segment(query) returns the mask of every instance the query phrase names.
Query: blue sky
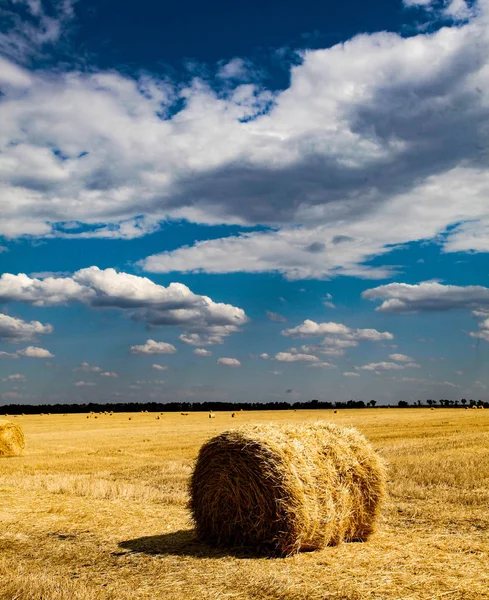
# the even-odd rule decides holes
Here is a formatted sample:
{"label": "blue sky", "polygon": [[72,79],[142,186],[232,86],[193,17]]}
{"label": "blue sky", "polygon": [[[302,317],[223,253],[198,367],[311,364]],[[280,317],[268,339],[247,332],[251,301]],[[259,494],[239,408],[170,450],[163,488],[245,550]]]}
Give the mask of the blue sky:
{"label": "blue sky", "polygon": [[0,215],[0,403],[116,401],[228,400],[241,401],[377,399],[380,404],[429,398],[488,398],[489,320],[489,0],[404,0],[374,3],[254,2],[238,5],[219,2],[133,3],[20,0],[4,2],[0,40]]}

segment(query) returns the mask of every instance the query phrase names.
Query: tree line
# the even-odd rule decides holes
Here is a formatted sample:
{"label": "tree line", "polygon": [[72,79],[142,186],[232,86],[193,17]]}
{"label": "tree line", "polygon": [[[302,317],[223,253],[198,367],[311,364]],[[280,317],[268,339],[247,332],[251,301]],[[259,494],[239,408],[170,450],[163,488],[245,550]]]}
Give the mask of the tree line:
{"label": "tree line", "polygon": [[[171,402],[167,403],[149,402],[108,403],[26,405],[22,404],[11,404],[3,406],[3,414],[37,414],[41,413],[58,414],[66,414],[109,411],[116,412],[138,412],[142,411],[157,412],[187,412],[230,411],[251,410],[255,411],[266,410],[299,410],[322,409],[346,409],[375,408],[377,404],[376,400],[365,401],[351,399],[345,402],[330,402],[314,399],[306,402],[269,402],[265,403],[255,402]],[[435,406],[461,408],[468,406],[483,406],[489,409],[489,402],[471,399],[451,400],[444,399],[436,400],[428,399],[423,402],[419,400],[410,403],[402,400],[395,404],[387,405],[403,408],[426,406],[430,407]]]}

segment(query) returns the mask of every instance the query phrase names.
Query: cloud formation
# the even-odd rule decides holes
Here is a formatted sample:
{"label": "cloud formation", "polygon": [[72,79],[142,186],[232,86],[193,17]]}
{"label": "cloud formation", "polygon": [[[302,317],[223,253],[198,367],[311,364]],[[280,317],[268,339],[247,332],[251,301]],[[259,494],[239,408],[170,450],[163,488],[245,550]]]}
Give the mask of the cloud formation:
{"label": "cloud formation", "polygon": [[27,379],[25,375],[21,374],[11,374],[1,379],[2,382],[7,383],[23,383],[27,381]]}
{"label": "cloud formation", "polygon": [[157,342],[149,338],[143,345],[135,345],[130,348],[130,353],[135,354],[149,355],[164,354],[173,354],[177,352],[176,348],[171,344],[164,342]]}
{"label": "cloud formation", "polygon": [[[0,303],[21,302],[40,307],[80,302],[91,308],[111,308],[130,311],[135,319],[140,320],[152,327],[174,325],[192,331],[203,332],[208,343],[219,343],[228,335],[239,330],[248,320],[243,310],[228,304],[214,302],[211,298],[194,294],[187,286],[179,283],[171,283],[166,287],[156,284],[148,278],[117,271],[110,268],[103,270],[93,266],[77,271],[69,277],[48,276],[44,278],[34,278],[24,274],[16,274],[4,273],[0,278]],[[199,339],[198,345],[205,345],[205,340]]]}
{"label": "cloud formation", "polygon": [[[480,0],[469,13],[463,0],[444,3],[445,17],[456,21],[450,26],[408,37],[386,32],[363,34],[330,48],[302,51],[299,63],[291,67],[289,88],[273,92],[256,83],[241,83],[244,63],[238,58],[220,67],[221,85],[196,78],[186,87],[147,75],[135,79],[113,71],[79,70],[31,71],[5,58],[0,65],[3,94],[0,105],[3,128],[0,140],[1,214],[0,234],[10,238],[23,235],[134,238],[154,231],[163,219],[182,219],[202,223],[228,223],[272,226],[271,230],[206,241],[147,258],[142,264],[147,271],[279,272],[290,278],[321,278],[342,274],[371,278],[388,276],[392,269],[369,264],[370,259],[408,241],[429,239],[441,234],[444,250],[487,251],[487,236],[481,235],[489,225],[486,207],[489,184],[487,164],[489,111],[487,70],[489,63],[488,0]],[[70,16],[70,2],[59,4]],[[54,41],[59,33],[48,33]]]}
{"label": "cloud formation", "polygon": [[38,347],[32,346],[26,346],[28,347],[11,352],[0,351],[0,358],[11,358],[16,359],[25,357],[28,358],[54,358],[54,354],[46,349]]}
{"label": "cloud formation", "polygon": [[220,365],[230,367],[237,367],[241,366],[241,362],[238,359],[226,357],[220,357],[222,358],[218,358],[216,362]]}
{"label": "cloud formation", "polygon": [[275,355],[275,360],[282,362],[319,362],[319,360],[316,356],[309,354],[302,353],[298,351],[294,347],[288,351],[284,352],[280,352]]}
{"label": "cloud formation", "polygon": [[52,325],[48,324],[44,325],[38,321],[32,321],[28,322],[5,314],[0,313],[0,341],[6,341],[19,343],[36,339],[39,334],[48,334],[52,333],[53,329]]}
{"label": "cloud formation", "polygon": [[152,369],[160,371],[164,371],[168,370],[168,367],[166,365],[162,365],[154,363],[153,365],[152,363]]}
{"label": "cloud formation", "polygon": [[197,356],[203,357],[207,357],[212,356],[212,351],[202,348],[197,348],[193,350],[193,354]]}
{"label": "cloud formation", "polygon": [[444,312],[452,310],[471,310],[475,318],[479,320],[479,331],[468,333],[473,337],[489,341],[489,288],[482,286],[463,286],[447,285],[436,282],[424,282],[413,285],[402,283],[393,283],[363,291],[362,297],[369,300],[381,300],[381,304],[377,307],[375,311],[397,314],[407,314],[421,312],[433,312],[437,311]]}

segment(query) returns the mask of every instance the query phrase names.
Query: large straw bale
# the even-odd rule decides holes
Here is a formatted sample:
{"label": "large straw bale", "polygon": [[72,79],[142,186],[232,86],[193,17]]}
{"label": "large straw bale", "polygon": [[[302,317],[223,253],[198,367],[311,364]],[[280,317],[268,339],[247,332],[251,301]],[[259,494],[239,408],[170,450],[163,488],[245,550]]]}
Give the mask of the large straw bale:
{"label": "large straw bale", "polygon": [[323,422],[301,425],[249,425],[222,433],[206,442],[200,450],[190,482],[190,506],[198,537],[211,545],[248,548],[274,555],[291,555],[303,550],[314,550],[345,541],[365,541],[373,531],[385,485],[385,470],[381,460],[363,436],[354,428],[344,428]]}
{"label": "large straw bale", "polygon": [[7,420],[0,420],[0,456],[18,456],[22,451],[25,445],[24,436],[23,432],[20,426]]}

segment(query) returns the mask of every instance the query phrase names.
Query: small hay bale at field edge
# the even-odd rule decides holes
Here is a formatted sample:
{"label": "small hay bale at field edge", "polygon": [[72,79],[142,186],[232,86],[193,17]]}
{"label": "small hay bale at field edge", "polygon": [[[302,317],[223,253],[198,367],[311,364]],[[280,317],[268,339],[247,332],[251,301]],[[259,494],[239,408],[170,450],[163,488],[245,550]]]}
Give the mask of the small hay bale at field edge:
{"label": "small hay bale at field edge", "polygon": [[0,456],[18,456],[24,448],[25,444],[23,431],[20,426],[9,421],[5,420],[0,420]]}
{"label": "small hay bale at field edge", "polygon": [[314,550],[345,541],[365,541],[373,531],[385,487],[385,470],[382,462],[365,438],[356,430],[322,422],[301,425],[251,425],[224,432],[206,442],[200,450],[190,482],[190,506],[198,538],[214,546],[249,548],[265,554],[288,556],[304,550]]}

